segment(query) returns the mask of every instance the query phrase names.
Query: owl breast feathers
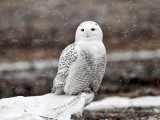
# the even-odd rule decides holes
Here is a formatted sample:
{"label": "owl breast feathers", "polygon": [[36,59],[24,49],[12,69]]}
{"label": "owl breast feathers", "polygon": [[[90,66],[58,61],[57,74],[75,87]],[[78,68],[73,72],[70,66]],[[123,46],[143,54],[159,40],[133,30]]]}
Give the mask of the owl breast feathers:
{"label": "owl breast feathers", "polygon": [[55,92],[57,94],[66,94],[64,93],[71,95],[79,94],[79,93],[87,91],[88,92],[97,92],[103,78],[106,66],[106,54],[96,59],[89,53],[77,48],[76,43],[74,43],[65,48],[60,57],[58,69],[58,72],[54,80],[54,84],[53,87],[52,92]]}

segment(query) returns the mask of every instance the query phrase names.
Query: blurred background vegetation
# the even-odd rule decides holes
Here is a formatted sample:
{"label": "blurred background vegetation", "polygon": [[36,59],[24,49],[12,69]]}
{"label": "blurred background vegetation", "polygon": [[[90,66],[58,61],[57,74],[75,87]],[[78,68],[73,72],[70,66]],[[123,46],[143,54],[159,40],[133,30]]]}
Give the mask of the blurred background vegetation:
{"label": "blurred background vegetation", "polygon": [[147,49],[155,49],[160,47],[160,6],[159,8],[160,0],[106,0],[89,0],[91,1],[79,0],[75,1],[73,0],[67,1],[69,0],[44,0],[22,0],[1,0],[0,3],[0,53],[0,60],[26,60],[52,57],[57,58],[60,54],[62,49],[74,41],[74,37],[76,29],[79,24],[84,21],[90,20],[95,21],[100,24],[103,30],[104,36],[104,42],[106,46],[109,53],[115,51],[119,51]]}

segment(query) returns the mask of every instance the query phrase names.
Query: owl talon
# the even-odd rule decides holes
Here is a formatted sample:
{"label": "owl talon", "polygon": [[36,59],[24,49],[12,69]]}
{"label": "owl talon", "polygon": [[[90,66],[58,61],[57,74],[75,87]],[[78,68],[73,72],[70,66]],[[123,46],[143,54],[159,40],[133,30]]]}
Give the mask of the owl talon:
{"label": "owl talon", "polygon": [[88,88],[84,90],[85,93],[89,93],[94,92],[89,88]]}

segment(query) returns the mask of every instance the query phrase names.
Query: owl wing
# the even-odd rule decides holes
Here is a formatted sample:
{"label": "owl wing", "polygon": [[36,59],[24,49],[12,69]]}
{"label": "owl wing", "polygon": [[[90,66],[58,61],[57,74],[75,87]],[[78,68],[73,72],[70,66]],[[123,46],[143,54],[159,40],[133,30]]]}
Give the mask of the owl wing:
{"label": "owl wing", "polygon": [[73,63],[74,62],[77,60],[78,56],[78,50],[76,48],[76,44],[74,43],[68,46],[63,50],[59,60],[58,71],[56,76],[53,82],[54,85],[53,86],[52,92],[54,92],[56,88],[63,87],[65,85],[66,79],[69,73],[69,69],[70,67]]}
{"label": "owl wing", "polygon": [[106,69],[107,59],[107,55],[102,56],[104,57],[99,58],[98,63],[95,67],[94,69],[97,69],[95,70],[96,72],[93,76],[93,80],[91,84],[91,89],[95,92],[97,92],[99,88],[101,83]]}

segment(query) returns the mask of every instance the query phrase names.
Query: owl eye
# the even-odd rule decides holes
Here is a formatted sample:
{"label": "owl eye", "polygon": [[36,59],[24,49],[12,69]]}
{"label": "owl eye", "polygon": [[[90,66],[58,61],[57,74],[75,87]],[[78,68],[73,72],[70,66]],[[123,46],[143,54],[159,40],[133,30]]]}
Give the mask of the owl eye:
{"label": "owl eye", "polygon": [[91,31],[95,31],[95,28],[92,28]]}
{"label": "owl eye", "polygon": [[81,29],[82,33],[84,30],[85,29]]}

